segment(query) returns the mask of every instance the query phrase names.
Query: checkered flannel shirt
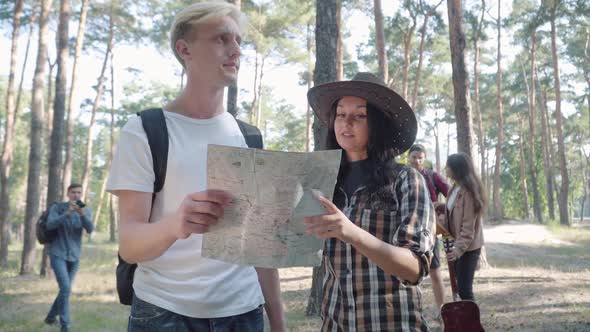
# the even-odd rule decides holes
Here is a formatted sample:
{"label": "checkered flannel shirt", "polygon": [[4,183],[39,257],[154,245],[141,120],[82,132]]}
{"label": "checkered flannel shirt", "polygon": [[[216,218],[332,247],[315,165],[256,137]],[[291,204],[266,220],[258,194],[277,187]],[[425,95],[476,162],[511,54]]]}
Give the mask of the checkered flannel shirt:
{"label": "checkered flannel shirt", "polygon": [[[426,184],[419,172],[405,165],[400,171],[392,187],[394,199],[388,204],[380,204],[380,208],[372,209],[369,192],[363,188],[357,189],[350,199],[344,198],[344,206],[340,207],[345,215],[358,226],[385,242],[411,250],[419,260],[420,264],[419,280],[414,284],[386,273],[374,263],[362,255],[349,244],[336,239],[326,240],[324,251],[324,264],[325,272],[321,313],[323,320],[322,331],[428,331],[422,312],[421,291],[417,285],[428,275],[434,242],[435,226],[434,212]],[[335,195],[346,195],[340,187]]]}

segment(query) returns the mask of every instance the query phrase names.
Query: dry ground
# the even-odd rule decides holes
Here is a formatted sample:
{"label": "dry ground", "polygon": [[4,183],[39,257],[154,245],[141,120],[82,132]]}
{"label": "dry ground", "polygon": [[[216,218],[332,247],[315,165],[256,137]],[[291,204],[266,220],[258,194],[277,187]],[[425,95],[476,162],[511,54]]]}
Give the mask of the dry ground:
{"label": "dry ground", "polygon": [[[475,292],[481,311],[481,320],[487,331],[590,331],[590,228],[573,228],[567,229],[507,221],[501,225],[486,227],[485,234],[489,267],[476,272]],[[116,246],[104,243],[98,238],[95,244],[85,244],[84,259],[73,290],[71,307],[74,331],[125,331],[128,307],[117,304],[114,289],[114,270]],[[7,270],[0,270],[0,331],[58,331],[43,325],[42,320],[55,294],[56,285],[53,279],[41,279],[36,276],[17,276],[18,256],[20,247],[13,246],[10,257],[11,267]],[[306,268],[280,269],[282,293],[285,304],[290,331],[318,331],[319,318],[307,318],[304,314],[311,283],[311,268]],[[422,286],[427,320],[433,321],[432,295],[428,279]],[[438,324],[431,323],[432,330],[438,331]],[[447,269],[443,264],[443,275],[447,275]]]}

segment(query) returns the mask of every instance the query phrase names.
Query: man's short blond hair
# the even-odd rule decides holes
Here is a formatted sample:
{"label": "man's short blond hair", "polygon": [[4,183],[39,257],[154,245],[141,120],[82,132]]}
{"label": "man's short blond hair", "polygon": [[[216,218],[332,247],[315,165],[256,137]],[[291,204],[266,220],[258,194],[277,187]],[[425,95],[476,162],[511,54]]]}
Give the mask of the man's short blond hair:
{"label": "man's short blond hair", "polygon": [[198,24],[213,18],[228,16],[232,18],[238,25],[240,31],[243,31],[246,24],[246,18],[237,6],[224,1],[208,1],[195,3],[186,7],[176,15],[170,30],[170,40],[172,51],[179,62],[184,67],[184,60],[180,57],[176,51],[176,42],[181,39],[186,38],[192,32]]}

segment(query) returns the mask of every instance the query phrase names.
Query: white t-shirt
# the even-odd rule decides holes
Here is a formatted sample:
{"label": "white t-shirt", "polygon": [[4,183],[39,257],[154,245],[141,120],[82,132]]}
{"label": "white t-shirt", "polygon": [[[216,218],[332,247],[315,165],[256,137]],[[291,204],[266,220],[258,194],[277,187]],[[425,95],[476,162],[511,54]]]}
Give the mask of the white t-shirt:
{"label": "white t-shirt", "polygon": [[[202,318],[213,318],[238,315],[252,310],[265,303],[254,267],[236,265],[201,257],[202,235],[193,234],[186,239],[179,239],[158,258],[138,264],[133,283],[135,294],[143,300],[176,313],[191,317]],[[174,213],[187,194],[207,190],[207,145],[212,144],[243,147],[247,146],[238,125],[232,115],[226,112],[211,119],[194,119],[175,113],[164,111],[169,137],[169,149],[166,180],[162,190],[156,197],[149,222],[159,222],[164,216]],[[142,192],[153,192],[154,176],[152,158],[147,139],[139,115],[131,118],[121,131],[116,153],[107,184],[107,191],[116,195],[118,190],[130,190]]]}

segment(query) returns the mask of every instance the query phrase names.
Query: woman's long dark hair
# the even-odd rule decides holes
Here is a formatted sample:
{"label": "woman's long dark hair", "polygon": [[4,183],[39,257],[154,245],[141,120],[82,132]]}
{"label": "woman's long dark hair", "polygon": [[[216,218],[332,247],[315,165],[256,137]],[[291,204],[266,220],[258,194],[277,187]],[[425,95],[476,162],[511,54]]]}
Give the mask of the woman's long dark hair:
{"label": "woman's long dark hair", "polygon": [[459,185],[472,194],[474,198],[475,212],[478,217],[482,217],[485,213],[487,205],[487,199],[485,191],[481,182],[475,171],[472,159],[466,154],[462,152],[450,155],[447,160],[447,166],[451,169],[454,181]]}
{"label": "woman's long dark hair", "polygon": [[[383,201],[391,198],[392,194],[391,186],[395,180],[401,166],[395,162],[396,150],[392,147],[393,143],[394,131],[392,122],[384,113],[371,104],[367,103],[368,143],[367,151],[368,155],[367,160],[370,166],[371,171],[368,176],[367,188],[372,195],[377,200],[372,201]],[[342,149],[336,139],[334,128],[334,124],[338,100],[332,106],[326,144],[326,149]],[[341,163],[340,171],[338,175],[338,182],[341,184],[349,170],[349,162],[344,154]]]}

